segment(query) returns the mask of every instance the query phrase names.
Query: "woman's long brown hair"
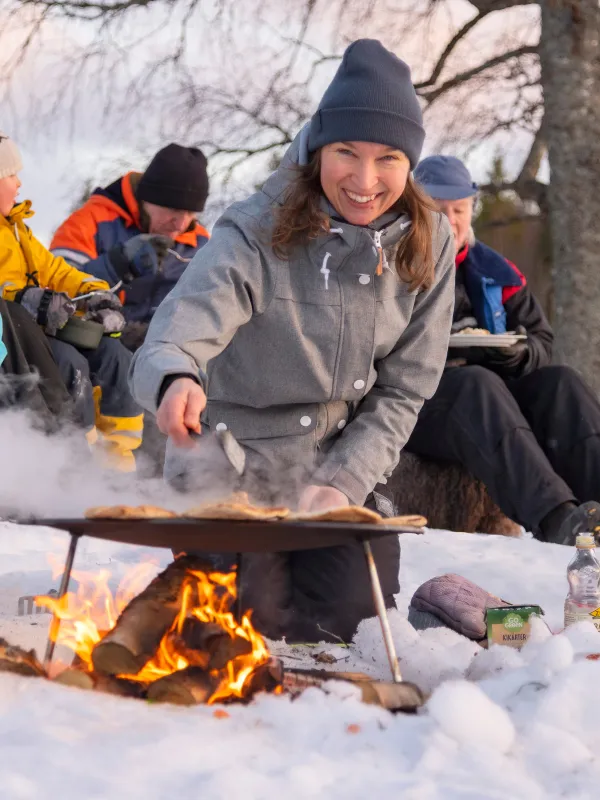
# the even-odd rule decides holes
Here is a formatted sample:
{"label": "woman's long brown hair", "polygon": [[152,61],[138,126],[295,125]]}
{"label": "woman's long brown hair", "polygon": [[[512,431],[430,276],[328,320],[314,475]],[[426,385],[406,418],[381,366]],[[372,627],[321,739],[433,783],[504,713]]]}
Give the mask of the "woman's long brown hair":
{"label": "woman's long brown hair", "polygon": [[[297,174],[290,186],[282,205],[275,210],[275,221],[271,240],[276,256],[287,259],[295,247],[321,235],[329,229],[329,216],[322,211],[320,205],[323,194],[320,178],[321,160],[318,150],[307,165],[297,167]],[[430,288],[434,279],[434,269],[432,245],[432,218],[431,213],[434,209],[432,202],[409,176],[404,192],[393,208],[398,214],[407,213],[412,221],[409,231],[399,242],[395,260],[398,277],[409,285],[410,290]]]}

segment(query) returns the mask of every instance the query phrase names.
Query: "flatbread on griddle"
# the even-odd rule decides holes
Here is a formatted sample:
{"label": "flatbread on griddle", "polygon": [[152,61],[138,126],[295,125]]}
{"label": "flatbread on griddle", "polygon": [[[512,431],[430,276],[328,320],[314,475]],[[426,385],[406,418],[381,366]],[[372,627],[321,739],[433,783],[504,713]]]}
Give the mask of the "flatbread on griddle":
{"label": "flatbread on griddle", "polygon": [[224,501],[220,502],[205,503],[184,512],[182,516],[189,519],[253,520],[266,521],[287,518],[290,512],[287,507],[267,507],[255,506],[249,503],[233,501]]}
{"label": "flatbread on griddle", "polygon": [[133,520],[167,518],[177,518],[177,513],[163,508],[151,505],[128,506],[126,505],[117,505],[115,506],[107,506],[93,507],[86,510],[85,515],[86,519],[128,519]]}
{"label": "flatbread on griddle", "polygon": [[425,527],[427,524],[427,519],[420,515],[400,515],[394,517],[382,519],[382,524],[388,526],[396,526]]}
{"label": "flatbread on griddle", "polygon": [[382,517],[376,512],[361,506],[345,506],[341,507],[309,512],[298,512],[289,516],[288,521],[309,522],[338,522],[372,524],[377,524],[382,521]]}

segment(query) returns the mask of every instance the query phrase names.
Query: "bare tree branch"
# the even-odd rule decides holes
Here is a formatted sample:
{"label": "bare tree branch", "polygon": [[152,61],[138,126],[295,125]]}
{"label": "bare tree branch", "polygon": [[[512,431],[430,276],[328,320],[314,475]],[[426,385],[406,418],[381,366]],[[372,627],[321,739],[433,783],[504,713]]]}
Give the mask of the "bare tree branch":
{"label": "bare tree branch", "polygon": [[420,96],[424,98],[431,105],[437,98],[458,86],[471,80],[482,73],[508,61],[512,59],[516,59],[528,54],[536,54],[538,49],[537,45],[526,45],[510,51],[500,54],[489,59],[475,67],[453,76],[438,87],[432,90],[419,92]]}
{"label": "bare tree branch", "polygon": [[526,5],[536,4],[538,0],[468,0],[468,2],[481,12],[489,13],[519,6]]}
{"label": "bare tree branch", "polygon": [[448,59],[457,45],[489,12],[485,11],[477,14],[461,27],[448,43],[436,63],[429,77],[425,80],[414,85],[417,93],[433,85],[437,82]]}

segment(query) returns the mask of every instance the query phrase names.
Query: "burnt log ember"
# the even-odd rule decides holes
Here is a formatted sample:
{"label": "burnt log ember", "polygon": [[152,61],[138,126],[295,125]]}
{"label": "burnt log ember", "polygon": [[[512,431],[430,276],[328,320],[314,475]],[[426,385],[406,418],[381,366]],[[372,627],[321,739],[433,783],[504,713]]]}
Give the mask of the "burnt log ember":
{"label": "burnt log ember", "polygon": [[140,682],[101,673],[89,672],[71,667],[63,671],[52,680],[60,684],[88,690],[94,690],[117,696],[135,698],[142,698],[146,696],[147,685]]}
{"label": "burnt log ember", "polygon": [[195,556],[184,555],[178,558],[153,580],[144,591],[131,600],[122,612],[115,626],[94,648],[92,655],[92,661],[95,671],[113,675],[136,675],[154,655],[163,637],[173,624],[180,609],[182,588],[189,570],[206,571],[212,569],[208,563]]}
{"label": "burnt log ember", "polygon": [[237,636],[232,636],[224,629],[216,623],[205,623],[194,617],[188,617],[184,622],[177,642],[182,653],[192,665],[202,667],[209,671],[223,669],[228,662],[241,655],[249,655],[252,651],[252,645],[247,639]]}
{"label": "burnt log ember", "polygon": [[426,702],[427,697],[415,684],[404,681],[397,683],[373,680],[363,673],[341,672],[331,672],[324,670],[285,669],[282,688],[291,695],[298,695],[307,688],[312,687],[322,688],[326,682],[331,680],[344,681],[351,683],[360,689],[362,701],[368,704],[378,705],[387,710],[394,712],[414,713]]}
{"label": "burnt log ember", "polygon": [[217,680],[200,667],[192,666],[165,676],[151,683],[147,689],[147,699],[156,702],[167,702],[179,705],[195,705],[207,702],[218,684]]}
{"label": "burnt log ember", "polygon": [[244,697],[249,699],[259,692],[266,692],[271,693],[283,685],[284,675],[283,663],[277,658],[271,657],[268,661],[255,667],[253,671],[245,682],[243,689]]}
{"label": "burnt log ember", "polygon": [[38,660],[33,649],[28,651],[16,646],[11,645],[4,639],[0,637],[0,672],[8,672],[24,676],[41,677],[45,677],[46,673],[42,665]]}

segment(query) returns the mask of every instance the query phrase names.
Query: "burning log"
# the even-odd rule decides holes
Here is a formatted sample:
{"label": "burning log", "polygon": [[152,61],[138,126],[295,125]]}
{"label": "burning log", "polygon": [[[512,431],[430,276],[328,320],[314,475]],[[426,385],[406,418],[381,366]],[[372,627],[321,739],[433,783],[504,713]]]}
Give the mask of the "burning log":
{"label": "burning log", "polygon": [[174,622],[180,609],[180,596],[187,573],[191,570],[203,571],[210,570],[210,565],[195,556],[184,555],[178,558],[161,573],[153,579],[146,589],[133,599],[122,612],[115,626],[93,649],[92,660],[95,671],[113,675],[125,674],[136,675],[155,653],[162,639]]}
{"label": "burning log", "polygon": [[209,671],[223,669],[228,662],[241,655],[249,655],[252,651],[252,645],[249,640],[239,636],[233,636],[218,624],[202,622],[195,617],[188,617],[184,623],[179,637],[186,657],[193,665],[203,667]]}
{"label": "burning log", "polygon": [[188,667],[182,670],[167,675],[150,684],[147,691],[147,699],[157,702],[168,702],[179,705],[194,705],[207,702],[216,688],[216,683],[209,673],[200,667]]}
{"label": "burning log", "polygon": [[82,689],[99,691],[117,696],[139,698],[145,697],[146,685],[140,682],[101,673],[91,673],[72,667],[66,669],[56,676],[52,681],[68,686],[72,686]]}
{"label": "burning log", "polygon": [[255,667],[244,685],[244,696],[250,698],[257,693],[262,691],[271,693],[281,689],[284,679],[284,673],[283,664],[280,659],[271,656],[268,661]]}
{"label": "burning log", "polygon": [[33,649],[28,651],[16,646],[11,645],[4,639],[0,637],[0,672],[9,672],[25,676],[39,676],[44,677],[46,673],[41,664],[38,660]]}

